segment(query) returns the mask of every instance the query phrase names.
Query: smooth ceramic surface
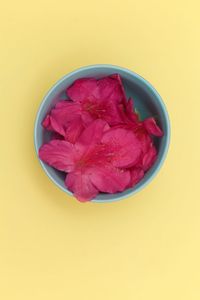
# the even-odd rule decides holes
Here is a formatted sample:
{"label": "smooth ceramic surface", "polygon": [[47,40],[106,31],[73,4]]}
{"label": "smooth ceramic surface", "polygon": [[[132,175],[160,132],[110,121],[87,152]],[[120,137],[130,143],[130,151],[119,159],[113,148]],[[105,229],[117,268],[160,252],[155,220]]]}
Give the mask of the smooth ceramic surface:
{"label": "smooth ceramic surface", "polygon": [[[160,96],[153,86],[143,78],[137,74],[127,69],[121,67],[110,65],[93,65],[78,69],[68,74],[59,80],[49,91],[43,100],[38,111],[35,123],[34,138],[35,146],[37,155],[38,155],[38,151],[41,145],[49,140],[49,133],[40,125],[46,115],[58,100],[56,100],[58,95],[65,96],[65,89],[75,80],[82,77],[93,77],[98,78],[115,73],[121,74],[127,97],[132,97],[134,100],[134,105],[139,112],[142,119],[151,116],[155,117],[159,125],[162,129],[164,133],[164,137],[155,139],[155,143],[158,151],[158,156],[156,161],[152,168],[147,172],[142,180],[133,188],[131,188],[121,193],[109,194],[100,193],[92,202],[110,202],[119,200],[131,196],[145,187],[153,179],[160,169],[166,157],[170,138],[170,126],[168,114],[165,106]],[[48,176],[57,186],[70,195],[72,194],[65,186],[64,182],[65,174],[51,167],[40,161],[41,165]]]}

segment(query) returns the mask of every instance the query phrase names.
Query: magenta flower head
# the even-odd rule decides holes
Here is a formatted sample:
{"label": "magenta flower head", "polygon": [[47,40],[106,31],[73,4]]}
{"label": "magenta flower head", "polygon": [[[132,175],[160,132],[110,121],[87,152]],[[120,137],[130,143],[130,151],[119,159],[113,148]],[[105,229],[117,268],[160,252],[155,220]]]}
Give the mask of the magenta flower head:
{"label": "magenta flower head", "polygon": [[113,75],[98,80],[91,78],[85,78],[76,80],[66,91],[70,100],[59,101],[53,110],[47,116],[43,122],[44,129],[57,132],[67,140],[73,143],[80,134],[83,128],[88,125],[93,121],[97,119],[105,120],[110,126],[116,125],[122,121],[120,113],[119,106],[126,101],[123,87],[119,75]]}
{"label": "magenta flower head", "polygon": [[85,201],[90,200],[100,192],[115,193],[123,190],[130,184],[131,176],[128,168],[133,167],[137,163],[141,153],[141,147],[134,133],[129,130],[121,128],[110,128],[108,124],[103,120],[99,119],[92,122],[82,133],[74,144],[64,140],[54,140],[49,143],[44,145],[40,148],[39,155],[40,159],[57,169],[67,173],[65,182],[67,187],[71,190],[80,201]]}
{"label": "magenta flower head", "polygon": [[128,188],[132,187],[138,183],[155,162],[157,156],[157,152],[154,143],[153,137],[162,137],[163,133],[157,124],[154,118],[148,118],[142,121],[137,112],[135,112],[132,99],[127,100],[120,76],[116,74],[99,79],[89,78],[82,78],[75,81],[72,85],[67,88],[66,93],[69,99],[59,101],[46,117],[42,124],[45,129],[52,132],[52,137],[49,143],[43,144],[39,150],[39,158],[49,165],[58,170],[66,173],[65,185],[75,196],[81,202],[89,201],[98,195],[98,193],[114,193],[121,192]]}

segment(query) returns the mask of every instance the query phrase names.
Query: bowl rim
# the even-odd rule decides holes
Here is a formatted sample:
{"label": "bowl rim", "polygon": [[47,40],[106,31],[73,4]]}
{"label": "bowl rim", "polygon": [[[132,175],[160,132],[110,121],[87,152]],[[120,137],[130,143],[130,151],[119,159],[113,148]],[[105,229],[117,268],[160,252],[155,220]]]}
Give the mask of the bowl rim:
{"label": "bowl rim", "polygon": [[107,203],[119,201],[130,197],[137,193],[146,187],[156,176],[159,172],[166,158],[169,148],[171,133],[170,121],[168,112],[166,106],[163,101],[160,95],[150,82],[135,72],[130,70],[127,68],[116,65],[110,64],[93,64],[78,68],[70,72],[63,76],[57,81],[56,81],[44,96],[41,102],[37,111],[35,120],[34,125],[34,146],[37,158],[40,164],[47,175],[55,184],[57,186],[63,191],[72,197],[74,195],[67,188],[63,188],[54,178],[47,170],[45,166],[45,163],[40,160],[38,154],[39,147],[37,141],[37,130],[39,119],[40,113],[49,96],[55,88],[68,78],[79,73],[80,72],[86,70],[105,68],[117,71],[117,70],[128,73],[129,75],[133,76],[143,83],[146,86],[154,93],[162,109],[166,122],[166,140],[164,150],[160,160],[159,161],[156,168],[148,178],[139,186],[135,186],[134,190],[130,190],[127,194],[123,195],[119,195],[122,193],[116,193],[117,197],[110,199],[93,199],[89,202],[96,203]]}

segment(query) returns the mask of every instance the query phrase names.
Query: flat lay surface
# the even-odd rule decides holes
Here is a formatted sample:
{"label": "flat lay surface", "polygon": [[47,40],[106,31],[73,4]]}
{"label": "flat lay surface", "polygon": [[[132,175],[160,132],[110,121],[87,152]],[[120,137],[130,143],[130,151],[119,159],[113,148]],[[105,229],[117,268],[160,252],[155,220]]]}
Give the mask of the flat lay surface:
{"label": "flat lay surface", "polygon": [[[199,172],[200,162],[199,119],[200,103],[199,99],[200,89],[199,83],[200,65],[200,36],[199,1],[162,1],[154,0],[138,2],[134,0],[114,1],[54,1],[38,0],[30,2],[20,0],[16,2],[3,2],[1,6],[0,19],[1,32],[0,39],[0,80],[1,102],[0,118],[1,138],[0,155],[1,159],[0,218],[0,298],[4,300],[65,300],[103,300],[152,300],[168,299],[195,300],[200,299],[200,257],[199,217],[200,205]],[[163,167],[153,181],[142,191],[122,201],[111,203],[80,203],[65,193],[52,183],[41,168],[35,153],[33,136],[35,118],[40,104],[44,96],[57,80],[66,74],[80,67],[95,64],[111,64],[121,66],[134,71],[152,83],[164,101],[169,113],[171,125],[171,141],[168,155]]]}

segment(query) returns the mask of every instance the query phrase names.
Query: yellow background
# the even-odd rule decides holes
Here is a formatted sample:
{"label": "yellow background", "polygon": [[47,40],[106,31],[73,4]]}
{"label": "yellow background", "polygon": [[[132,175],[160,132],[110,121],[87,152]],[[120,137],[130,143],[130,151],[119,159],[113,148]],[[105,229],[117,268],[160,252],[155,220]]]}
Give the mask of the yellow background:
{"label": "yellow background", "polygon": [[[2,1],[0,15],[0,58],[1,122],[0,169],[1,177],[0,200],[0,299],[5,300],[80,300],[137,300],[200,299],[200,186],[199,182],[200,128],[199,124],[200,112],[200,1],[172,0],[165,1],[157,0],[102,0],[64,1],[39,0],[29,1]],[[63,75],[81,66],[96,63],[107,63],[119,65],[134,70],[150,81],[157,89],[165,101],[171,118],[172,134],[170,150],[165,164],[158,176],[147,188],[133,197],[113,204],[80,204],[57,188],[47,177],[37,161],[33,144],[33,131],[34,121],[38,107],[46,91]]]}

